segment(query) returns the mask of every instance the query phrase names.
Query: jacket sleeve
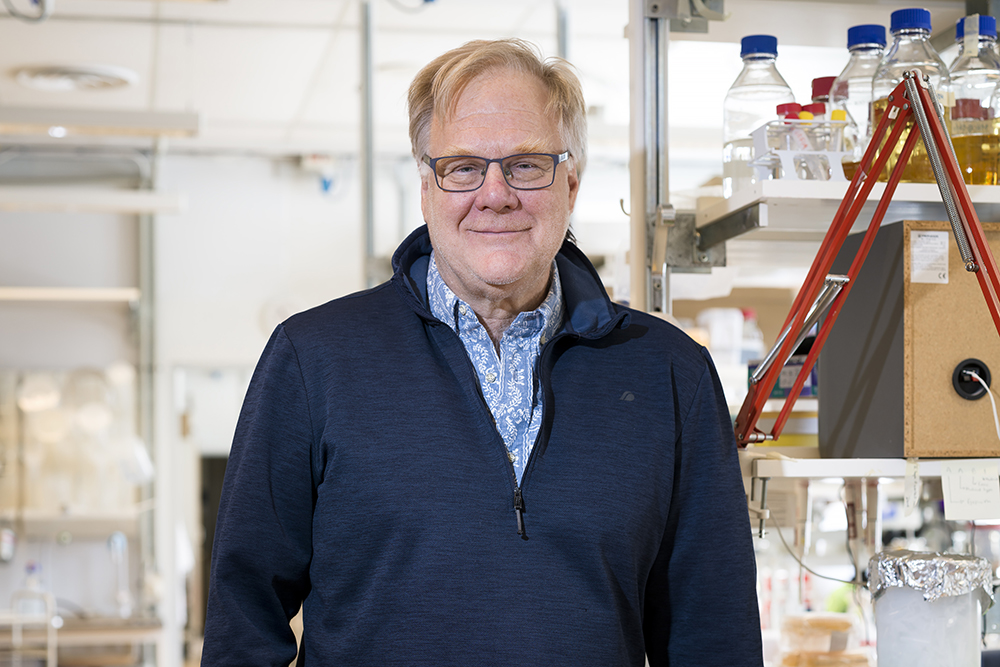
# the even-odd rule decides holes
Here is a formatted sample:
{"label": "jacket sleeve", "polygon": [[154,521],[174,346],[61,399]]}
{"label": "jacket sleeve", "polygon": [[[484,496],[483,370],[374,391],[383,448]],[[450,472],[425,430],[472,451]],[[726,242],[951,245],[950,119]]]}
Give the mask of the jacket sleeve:
{"label": "jacket sleeve", "polygon": [[305,386],[296,353],[284,330],[279,327],[270,339],[253,376],[238,423],[226,471],[214,541],[202,665],[216,667],[230,665],[287,667],[296,657],[295,639],[288,623],[309,591],[309,565],[311,556],[313,492],[310,451],[313,438]]}
{"label": "jacket sleeve", "polygon": [[683,416],[675,448],[675,465],[671,507],[663,542],[646,587],[644,631],[648,660],[651,667],[758,667],[763,664],[756,590],[756,565],[745,494],[743,488],[734,434],[722,388],[711,360],[703,349],[705,368],[697,383],[687,416]]}

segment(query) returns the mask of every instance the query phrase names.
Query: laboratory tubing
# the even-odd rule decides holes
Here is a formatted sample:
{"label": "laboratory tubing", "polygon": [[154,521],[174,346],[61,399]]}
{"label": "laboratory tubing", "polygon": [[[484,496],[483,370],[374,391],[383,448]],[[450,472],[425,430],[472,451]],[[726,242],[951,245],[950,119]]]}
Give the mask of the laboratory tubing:
{"label": "laboratory tubing", "polygon": [[991,16],[972,15],[959,20],[956,25],[956,41],[961,49],[950,69],[952,88],[955,94],[955,105],[952,111],[951,137],[960,169],[967,184],[996,185],[999,155],[997,116],[994,106],[997,102],[995,92],[1000,76],[1000,60],[996,52],[996,19]]}
{"label": "laboratory tubing", "polygon": [[729,198],[737,191],[751,186],[760,178],[749,162],[754,158],[751,132],[755,129],[774,118],[774,110],[778,104],[794,102],[794,96],[788,84],[776,68],[777,48],[777,38],[770,35],[750,35],[741,39],[742,70],[728,91],[724,101],[723,118],[723,196]]}
{"label": "laboratory tubing", "polygon": [[870,123],[872,96],[872,81],[881,61],[886,43],[886,31],[882,25],[864,24],[851,27],[848,31],[847,45],[850,55],[848,63],[832,84],[830,95],[831,107],[845,111],[849,122],[844,132],[845,149],[853,152],[845,166],[851,168],[845,171],[846,178],[851,178],[866,149],[871,132]]}
{"label": "laboratory tubing", "polygon": [[[894,41],[881,60],[872,81],[873,104],[871,118],[871,127],[877,126],[888,105],[888,96],[903,79],[903,72],[917,70],[920,76],[928,79],[935,92],[942,101],[946,100],[950,89],[950,76],[946,66],[930,41],[931,27],[930,12],[922,8],[899,9],[892,13],[890,31]],[[917,142],[902,173],[901,182],[935,182],[934,176],[923,142]],[[887,180],[903,147],[909,132],[904,132],[900,137],[890,156],[883,174],[879,175],[879,180]],[[945,104],[946,123],[949,117],[949,108]],[[914,122],[912,118],[906,122],[910,130]]]}

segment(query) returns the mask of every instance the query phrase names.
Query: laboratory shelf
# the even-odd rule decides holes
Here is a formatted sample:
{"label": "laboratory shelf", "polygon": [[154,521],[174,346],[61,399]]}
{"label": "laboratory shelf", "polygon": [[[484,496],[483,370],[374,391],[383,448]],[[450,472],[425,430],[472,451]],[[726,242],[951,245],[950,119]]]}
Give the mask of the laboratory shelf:
{"label": "laboratory shelf", "polygon": [[40,287],[0,287],[0,301],[53,302],[106,302],[135,303],[140,299],[141,293],[139,289],[130,287],[116,288]]}
{"label": "laboratory shelf", "polygon": [[[701,237],[699,243],[700,248],[708,248],[731,239],[741,242],[767,241],[818,244],[825,234],[847,190],[848,182],[789,180],[762,181],[747,189],[736,192],[732,198],[720,201],[696,213],[696,226]],[[887,223],[905,219],[924,220],[948,220],[937,184],[917,184],[903,183],[898,185],[883,221]],[[1000,220],[1000,186],[967,186],[981,222]],[[860,231],[866,228],[885,189],[885,183],[876,183],[857,220],[853,231]]]}
{"label": "laboratory shelf", "polygon": [[23,537],[46,540],[68,539],[105,539],[114,532],[121,532],[132,539],[138,537],[138,517],[140,513],[138,506],[110,512],[70,512],[66,513],[42,511],[27,508],[20,511],[9,509],[0,512],[0,519],[7,525],[11,525]]}
{"label": "laboratory shelf", "polygon": [[[837,478],[846,479],[869,478],[903,478],[907,473],[907,460],[887,458],[858,458],[842,459],[817,457],[815,448],[758,447],[753,449],[740,451],[741,463],[745,473],[751,477],[774,479],[784,478],[793,479],[814,479]],[[941,478],[943,464],[959,465],[965,462],[972,464],[994,463],[1000,466],[1000,458],[976,458],[972,459],[912,459],[920,479]],[[797,458],[780,451],[763,451],[761,450],[793,450],[789,454],[802,454],[804,450],[812,449],[813,455]]]}
{"label": "laboratory shelf", "polygon": [[129,214],[179,213],[186,207],[186,198],[176,193],[149,191],[86,187],[26,186],[0,186],[0,211],[58,212],[63,213],[106,213]]}

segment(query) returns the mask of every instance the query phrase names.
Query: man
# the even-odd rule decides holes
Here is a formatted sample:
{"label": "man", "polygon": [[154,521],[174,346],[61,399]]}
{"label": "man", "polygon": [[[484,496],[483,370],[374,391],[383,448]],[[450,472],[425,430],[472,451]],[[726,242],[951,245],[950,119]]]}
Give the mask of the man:
{"label": "man", "polygon": [[422,209],[427,225],[407,238],[394,255],[391,281],[292,317],[276,329],[255,372],[234,440],[216,532],[203,665],[288,665],[297,652],[288,621],[303,605],[304,628],[299,665],[644,665],[741,667],[762,664],[750,530],[731,427],[717,376],[706,352],[668,323],[609,302],[592,265],[566,237],[585,161],[585,107],[577,78],[561,60],[543,62],[530,45],[517,40],[469,43],[436,59],[417,76],[409,93],[411,141],[422,175]]}

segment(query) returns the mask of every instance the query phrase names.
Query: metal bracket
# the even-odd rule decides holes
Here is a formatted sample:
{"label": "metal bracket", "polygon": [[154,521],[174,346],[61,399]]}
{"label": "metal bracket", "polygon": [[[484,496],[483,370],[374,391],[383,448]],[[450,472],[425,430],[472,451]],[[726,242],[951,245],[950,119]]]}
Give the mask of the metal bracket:
{"label": "metal bracket", "polygon": [[670,32],[684,32],[707,33],[709,20],[724,20],[728,15],[724,14],[724,0],[646,0],[645,11],[645,18],[670,20]]}
{"label": "metal bracket", "polygon": [[700,249],[709,249],[761,226],[760,205],[755,203],[699,228],[701,236],[699,243]]}
{"label": "metal bracket", "polygon": [[696,217],[694,212],[680,211],[676,215],[667,235],[664,259],[665,264],[675,272],[701,273],[710,271],[713,266],[726,267],[726,248],[724,242],[703,249],[701,235],[696,226]]}
{"label": "metal bracket", "polygon": [[677,16],[678,1],[688,2],[690,0],[646,0],[645,17],[648,18],[669,19]]}
{"label": "metal bracket", "polygon": [[[767,506],[767,488],[770,478],[753,475],[750,481],[750,496],[748,502],[748,510],[751,516],[759,521],[758,535],[762,538],[765,536],[765,527],[766,521],[770,516],[770,512]],[[760,496],[757,508],[750,504],[757,500],[756,495],[756,483],[758,479],[760,482]]]}

